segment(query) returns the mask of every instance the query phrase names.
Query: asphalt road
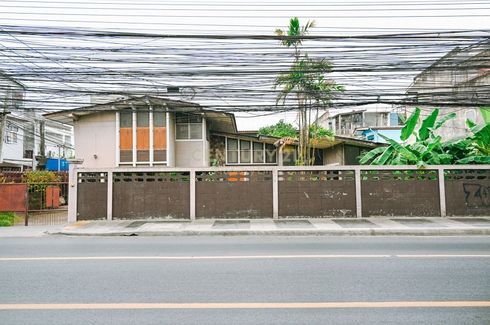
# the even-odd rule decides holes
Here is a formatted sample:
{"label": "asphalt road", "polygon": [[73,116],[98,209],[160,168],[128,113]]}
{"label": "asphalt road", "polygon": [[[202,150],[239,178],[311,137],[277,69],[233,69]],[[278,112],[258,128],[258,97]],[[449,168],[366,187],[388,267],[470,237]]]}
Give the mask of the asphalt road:
{"label": "asphalt road", "polygon": [[490,237],[482,237],[228,237],[85,237],[81,238],[50,237],[46,238],[2,238],[0,242],[0,324],[381,324],[490,324]]}

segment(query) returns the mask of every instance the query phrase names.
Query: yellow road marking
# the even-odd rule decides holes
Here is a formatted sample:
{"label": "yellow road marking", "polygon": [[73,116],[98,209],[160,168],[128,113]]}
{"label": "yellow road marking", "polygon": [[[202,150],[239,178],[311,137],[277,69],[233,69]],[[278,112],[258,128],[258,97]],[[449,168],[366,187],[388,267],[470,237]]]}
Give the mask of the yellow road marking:
{"label": "yellow road marking", "polygon": [[400,255],[378,254],[371,255],[363,254],[332,254],[328,255],[233,255],[211,256],[74,256],[30,257],[0,257],[0,262],[4,261],[62,261],[91,260],[234,260],[269,259],[346,259],[353,258],[357,259],[362,258],[442,258],[490,258],[490,254],[414,254]]}
{"label": "yellow road marking", "polygon": [[461,258],[489,258],[490,254],[409,254],[407,255],[396,255],[397,257],[402,258]]}
{"label": "yellow road marking", "polygon": [[490,307],[490,301],[386,301],[382,302],[283,302],[261,303],[103,303],[69,304],[0,304],[0,310],[87,310],[134,309],[314,309],[357,308],[447,308]]}

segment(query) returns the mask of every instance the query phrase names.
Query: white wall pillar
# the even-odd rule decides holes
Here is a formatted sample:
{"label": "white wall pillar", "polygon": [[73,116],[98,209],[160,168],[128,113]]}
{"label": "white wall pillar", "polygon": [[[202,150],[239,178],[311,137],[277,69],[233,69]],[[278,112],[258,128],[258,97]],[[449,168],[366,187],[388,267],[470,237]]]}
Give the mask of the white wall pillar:
{"label": "white wall pillar", "polygon": [[68,223],[77,222],[77,196],[78,176],[78,172],[76,164],[70,163],[69,166],[68,192]]}
{"label": "white wall pillar", "polygon": [[137,125],[136,127],[137,119],[136,111],[133,107],[132,118],[132,159],[133,167],[137,166],[136,165],[137,157]]}
{"label": "white wall pillar", "polygon": [[278,211],[279,206],[279,202],[278,183],[278,169],[273,167],[272,172],[272,191],[273,211],[273,219],[278,219],[279,217],[279,209]]}
{"label": "white wall pillar", "polygon": [[362,218],[362,202],[361,183],[361,174],[360,169],[358,166],[355,170],[355,183],[356,203],[356,217],[358,218]]}
{"label": "white wall pillar", "polygon": [[150,166],[153,166],[154,158],[154,136],[153,123],[154,125],[153,118],[153,110],[151,106],[149,108],[149,156]]}
{"label": "white wall pillar", "polygon": [[190,219],[195,221],[196,217],[196,192],[195,188],[196,182],[196,174],[195,170],[191,170],[190,173]]}
{"label": "white wall pillar", "polygon": [[[120,160],[120,113],[118,112],[115,113],[116,127],[116,134],[115,141],[116,145],[115,156],[115,162],[114,167],[115,167],[119,166]],[[115,110],[114,106],[113,109]]]}
{"label": "white wall pillar", "polygon": [[111,221],[112,219],[113,198],[113,171],[108,171],[107,176],[107,220]]}
{"label": "white wall pillar", "polygon": [[446,201],[445,186],[444,169],[440,167],[438,169],[439,195],[440,205],[440,213],[441,217],[446,217]]}

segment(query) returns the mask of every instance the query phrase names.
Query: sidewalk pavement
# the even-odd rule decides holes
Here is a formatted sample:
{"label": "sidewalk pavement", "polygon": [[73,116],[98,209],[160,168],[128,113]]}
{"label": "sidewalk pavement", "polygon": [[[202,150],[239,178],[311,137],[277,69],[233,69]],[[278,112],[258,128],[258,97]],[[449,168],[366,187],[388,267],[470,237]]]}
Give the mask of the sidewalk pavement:
{"label": "sidewalk pavement", "polygon": [[478,217],[444,218],[395,217],[391,218],[367,218],[359,219],[355,218],[291,219],[252,219],[248,220],[222,219],[213,220],[209,219],[201,219],[193,221],[183,220],[136,220],[114,221],[81,221],[67,225],[49,226],[37,226],[0,228],[0,237],[34,237],[54,235],[85,236],[185,236],[196,235],[220,235],[224,236],[241,235],[322,236],[388,236],[392,235],[421,236],[447,236],[490,235],[490,217]]}

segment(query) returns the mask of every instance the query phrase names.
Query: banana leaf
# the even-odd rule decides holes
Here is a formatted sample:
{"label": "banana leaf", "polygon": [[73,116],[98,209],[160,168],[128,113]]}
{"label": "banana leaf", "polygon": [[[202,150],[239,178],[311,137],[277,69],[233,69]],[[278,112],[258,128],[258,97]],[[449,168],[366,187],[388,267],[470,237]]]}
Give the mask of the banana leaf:
{"label": "banana leaf", "polygon": [[431,132],[431,130],[434,126],[437,119],[439,113],[439,109],[435,109],[428,117],[424,119],[418,133],[419,135],[419,139],[423,141],[427,139],[429,136]]}
{"label": "banana leaf", "polygon": [[404,127],[402,128],[400,138],[403,141],[405,141],[412,135],[415,128],[417,124],[420,114],[420,109],[417,107],[413,113],[407,120]]}

